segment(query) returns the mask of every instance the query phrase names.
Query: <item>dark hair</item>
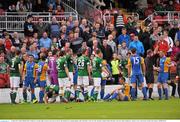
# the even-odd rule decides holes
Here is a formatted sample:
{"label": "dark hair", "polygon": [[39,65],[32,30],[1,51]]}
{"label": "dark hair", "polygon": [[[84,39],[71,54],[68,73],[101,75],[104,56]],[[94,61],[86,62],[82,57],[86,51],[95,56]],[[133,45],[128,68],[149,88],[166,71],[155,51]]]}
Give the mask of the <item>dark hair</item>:
{"label": "dark hair", "polygon": [[132,54],[135,54],[136,52],[136,48],[132,48],[131,50]]}
{"label": "dark hair", "polygon": [[46,55],[43,53],[42,52],[41,59],[43,61],[47,60],[46,59]]}
{"label": "dark hair", "polygon": [[96,54],[100,54],[101,52],[100,48],[99,50],[98,48],[96,51]]}
{"label": "dark hair", "polygon": [[17,54],[15,55],[20,55],[21,53],[21,52],[18,48],[15,53]]}
{"label": "dark hair", "polygon": [[28,19],[34,17],[32,15],[28,15],[27,18]]}
{"label": "dark hair", "polygon": [[148,56],[151,52],[152,54],[152,50],[150,49],[148,50],[147,51]]}

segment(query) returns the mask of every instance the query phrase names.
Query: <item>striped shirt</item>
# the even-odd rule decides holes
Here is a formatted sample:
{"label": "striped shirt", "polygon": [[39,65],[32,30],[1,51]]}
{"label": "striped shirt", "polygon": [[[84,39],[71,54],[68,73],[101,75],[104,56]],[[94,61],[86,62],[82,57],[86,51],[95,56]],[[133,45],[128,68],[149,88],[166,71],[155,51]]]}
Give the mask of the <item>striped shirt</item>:
{"label": "striped shirt", "polygon": [[124,23],[125,24],[123,20],[123,16],[119,15],[118,17],[117,15],[116,23],[116,27],[124,27]]}

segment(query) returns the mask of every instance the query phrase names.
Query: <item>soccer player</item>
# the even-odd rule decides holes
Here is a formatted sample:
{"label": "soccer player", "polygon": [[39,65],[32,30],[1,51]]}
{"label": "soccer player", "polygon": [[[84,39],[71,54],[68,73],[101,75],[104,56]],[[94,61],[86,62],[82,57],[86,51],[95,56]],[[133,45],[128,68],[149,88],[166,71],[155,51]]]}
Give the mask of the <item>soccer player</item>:
{"label": "soccer player", "polygon": [[130,99],[130,87],[128,83],[126,82],[124,77],[121,77],[119,81],[119,85],[120,84],[124,86],[119,86],[114,90],[110,93],[105,96],[104,99],[105,100],[110,101],[114,99],[116,99],[122,101],[129,101]]}
{"label": "soccer player", "polygon": [[46,62],[45,63],[46,58],[44,53],[41,53],[40,55],[40,59],[41,59],[38,64],[38,81],[40,89],[39,94],[39,103],[43,103],[44,101],[43,102],[44,94],[44,90],[46,86],[46,75],[48,68],[48,66]]}
{"label": "soccer player", "polygon": [[84,88],[84,94],[83,92],[84,98],[84,100],[88,100],[89,96],[88,97],[88,92],[89,80],[91,75],[90,66],[90,60],[86,55],[86,49],[82,49],[82,56],[78,57],[77,61],[78,71],[78,75],[77,88],[76,92],[77,102],[80,98],[79,97],[81,91],[82,93],[81,87]]}
{"label": "soccer player", "polygon": [[37,77],[38,73],[37,75],[38,63],[37,65],[34,61],[34,57],[33,55],[29,55],[28,58],[28,60],[25,65],[23,71],[24,69],[23,73],[23,77],[22,79],[24,82],[23,94],[24,102],[27,102],[27,89],[30,85],[31,95],[31,100],[33,103],[37,103],[38,101],[36,98],[34,89],[35,87],[35,85],[37,81]]}
{"label": "soccer player", "polygon": [[148,51],[147,49],[147,55],[145,59],[146,72],[145,77],[147,85],[149,92],[149,99],[153,100],[152,95],[153,90],[154,78],[154,57],[153,52],[150,48]]}
{"label": "soccer player", "polygon": [[67,65],[67,61],[64,50],[61,50],[59,56],[58,61],[57,59],[58,74],[58,80],[60,89],[59,93],[60,97],[60,101],[63,102],[68,102],[69,97],[70,99],[71,90],[70,92],[71,83],[71,79],[69,75],[69,71]]}
{"label": "soccer player", "polygon": [[102,60],[103,62],[102,57],[102,52],[100,50],[96,50],[96,54],[92,61],[92,75],[94,83],[94,88],[95,86],[94,92],[92,98],[92,99],[96,101],[99,93],[99,91],[101,84],[101,75],[102,71],[106,72],[106,70],[103,70],[102,65]]}
{"label": "soccer player", "polygon": [[168,72],[169,68],[171,65],[171,60],[170,58],[165,56],[165,52],[161,51],[159,52],[160,58],[160,67],[159,67],[155,69],[159,72],[158,77],[158,81],[157,79],[158,83],[157,88],[158,88],[159,100],[162,100],[162,93],[161,89],[162,91],[162,85],[165,91],[165,99],[168,100],[168,86],[167,82],[168,78]]}
{"label": "soccer player", "polygon": [[73,54],[72,49],[68,49],[66,57],[67,59],[67,66],[69,71],[69,75],[71,79],[71,85],[73,86],[74,85],[73,78],[74,67]]}
{"label": "soccer player", "polygon": [[[56,100],[56,98],[59,94],[59,86],[55,85],[49,85],[51,86],[46,86],[45,88],[45,92],[44,99],[46,104],[49,103],[49,99],[50,100],[50,103],[54,103]],[[51,98],[51,101],[50,99]]]}
{"label": "soccer player", "polygon": [[21,60],[19,56],[20,55],[20,51],[18,50],[16,50],[16,54],[10,61],[10,86],[11,90],[10,95],[11,103],[16,104],[15,99],[16,101],[17,92],[20,82],[20,75],[21,71],[20,70]]}
{"label": "soccer player", "polygon": [[56,59],[54,52],[51,52],[51,50],[48,54],[48,77],[51,83],[51,84],[56,85],[58,85],[58,72],[57,68]]}
{"label": "soccer player", "polygon": [[[135,100],[136,99],[135,95],[136,89],[136,85],[137,85],[141,88],[142,88],[142,92],[144,96],[143,100],[147,100],[147,97],[146,88],[144,84],[144,76],[143,76],[145,72],[145,66],[144,59],[138,55],[136,53],[136,49],[134,48],[131,50],[132,54],[128,60],[128,77],[131,78],[131,82],[132,86],[131,93],[132,100]],[[137,84],[135,83],[137,82]]]}

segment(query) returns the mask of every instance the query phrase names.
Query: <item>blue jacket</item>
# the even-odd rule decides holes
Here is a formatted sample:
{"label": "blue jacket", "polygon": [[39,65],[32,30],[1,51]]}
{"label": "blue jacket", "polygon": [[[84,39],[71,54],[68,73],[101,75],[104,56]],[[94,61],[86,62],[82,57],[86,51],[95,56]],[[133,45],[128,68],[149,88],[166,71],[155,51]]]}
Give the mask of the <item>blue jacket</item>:
{"label": "blue jacket", "polygon": [[118,44],[122,44],[123,41],[125,41],[127,46],[129,45],[130,41],[130,36],[128,35],[124,35],[122,34],[118,36]]}
{"label": "blue jacket", "polygon": [[140,55],[144,55],[144,47],[142,43],[142,41],[141,43],[138,39],[138,41],[134,41],[130,42],[129,46],[129,50],[132,50],[130,49],[135,48],[137,50],[137,54]]}

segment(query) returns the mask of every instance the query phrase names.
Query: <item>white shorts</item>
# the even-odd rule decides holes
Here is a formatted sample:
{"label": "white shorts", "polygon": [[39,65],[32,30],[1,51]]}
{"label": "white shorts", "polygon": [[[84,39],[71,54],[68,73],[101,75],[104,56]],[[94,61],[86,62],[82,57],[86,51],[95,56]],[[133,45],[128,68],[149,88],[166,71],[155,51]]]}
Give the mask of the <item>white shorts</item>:
{"label": "white shorts", "polygon": [[94,86],[101,86],[101,78],[93,78]]}
{"label": "white shorts", "polygon": [[18,89],[20,82],[20,77],[14,76],[12,77],[10,77],[10,87],[12,88],[13,87],[17,87]]}
{"label": "white shorts", "polygon": [[89,77],[87,76],[78,76],[77,86],[78,84],[78,86],[82,85],[87,86],[89,85]]}
{"label": "white shorts", "polygon": [[71,85],[71,83],[68,78],[58,78],[59,86],[60,87],[70,87]]}
{"label": "white shorts", "polygon": [[73,85],[74,84],[73,79],[73,72],[69,72],[69,76],[71,79],[71,85]]}

